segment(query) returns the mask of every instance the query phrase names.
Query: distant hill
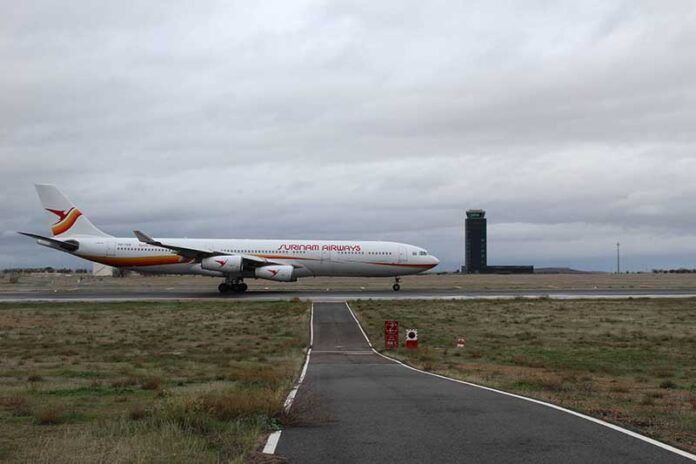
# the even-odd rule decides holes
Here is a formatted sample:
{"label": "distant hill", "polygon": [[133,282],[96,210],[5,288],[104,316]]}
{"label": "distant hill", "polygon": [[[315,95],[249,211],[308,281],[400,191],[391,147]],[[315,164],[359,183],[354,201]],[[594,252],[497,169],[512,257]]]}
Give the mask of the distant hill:
{"label": "distant hill", "polygon": [[546,267],[544,268],[535,268],[534,271],[535,274],[596,274],[601,272],[591,271],[586,271],[563,267]]}

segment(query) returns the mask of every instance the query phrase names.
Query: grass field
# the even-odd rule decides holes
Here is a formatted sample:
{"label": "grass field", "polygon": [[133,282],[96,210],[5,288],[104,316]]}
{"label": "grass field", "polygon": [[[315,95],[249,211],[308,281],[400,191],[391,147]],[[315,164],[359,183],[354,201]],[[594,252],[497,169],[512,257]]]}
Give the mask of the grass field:
{"label": "grass field", "polygon": [[169,302],[163,303],[0,304],[0,461],[60,463],[83,462],[160,462],[164,463],[203,462],[243,462],[253,458],[260,436],[292,418],[283,416],[282,404],[300,367],[308,340],[309,304],[302,303]]}
{"label": "grass field", "polygon": [[[500,301],[359,301],[350,303],[377,349],[384,346],[383,325],[386,319],[398,319],[403,340],[407,328],[418,328],[420,348],[416,350],[399,349],[389,354],[422,369],[552,402],[617,424],[696,453],[696,300],[663,300],[629,299],[589,301],[520,300]],[[456,348],[457,337],[465,337],[465,349]]]}

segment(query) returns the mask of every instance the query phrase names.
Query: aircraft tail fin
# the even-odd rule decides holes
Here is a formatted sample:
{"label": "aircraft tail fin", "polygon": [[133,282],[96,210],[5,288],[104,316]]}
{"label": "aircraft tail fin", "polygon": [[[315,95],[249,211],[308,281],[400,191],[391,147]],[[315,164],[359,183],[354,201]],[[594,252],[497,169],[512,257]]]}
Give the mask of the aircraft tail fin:
{"label": "aircraft tail fin", "polygon": [[52,235],[56,237],[63,236],[92,236],[111,237],[92,224],[90,220],[63,194],[54,185],[42,184],[35,184],[36,189],[43,207],[46,211],[50,219]]}

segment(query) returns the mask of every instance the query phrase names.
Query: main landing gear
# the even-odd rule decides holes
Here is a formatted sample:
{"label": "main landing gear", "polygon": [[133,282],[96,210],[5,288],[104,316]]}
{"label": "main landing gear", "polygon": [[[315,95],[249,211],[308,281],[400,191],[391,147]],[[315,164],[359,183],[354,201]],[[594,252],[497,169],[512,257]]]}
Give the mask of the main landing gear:
{"label": "main landing gear", "polygon": [[394,291],[399,291],[400,289],[400,285],[399,283],[401,279],[399,278],[401,277],[395,277],[395,282],[392,287]]}
{"label": "main landing gear", "polygon": [[222,283],[218,287],[219,292],[223,294],[230,292],[235,293],[244,293],[248,288],[247,284],[245,284],[241,279],[229,280],[229,279]]}

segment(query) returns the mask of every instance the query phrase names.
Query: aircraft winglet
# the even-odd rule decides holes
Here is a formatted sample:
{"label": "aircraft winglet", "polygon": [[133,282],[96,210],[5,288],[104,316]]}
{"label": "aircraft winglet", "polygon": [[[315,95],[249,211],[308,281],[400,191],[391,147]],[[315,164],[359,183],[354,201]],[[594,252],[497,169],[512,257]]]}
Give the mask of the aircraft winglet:
{"label": "aircraft winglet", "polygon": [[133,232],[140,242],[146,243],[149,244],[156,244],[160,244],[154,240],[154,239],[143,232],[138,230],[134,230]]}

